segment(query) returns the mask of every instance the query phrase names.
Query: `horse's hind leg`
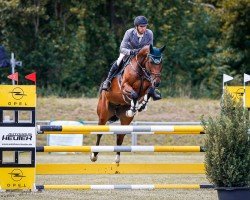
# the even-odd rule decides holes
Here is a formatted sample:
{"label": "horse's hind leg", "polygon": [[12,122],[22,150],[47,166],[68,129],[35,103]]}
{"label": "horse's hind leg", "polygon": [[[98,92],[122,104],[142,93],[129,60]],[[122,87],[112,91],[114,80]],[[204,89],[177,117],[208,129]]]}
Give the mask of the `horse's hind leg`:
{"label": "horse's hind leg", "polygon": [[[105,125],[108,120],[109,116],[109,112],[108,101],[105,96],[103,91],[100,96],[99,99],[97,107],[97,113],[99,117],[98,125]],[[93,152],[90,156],[91,161],[94,162],[97,160],[98,156],[97,156],[99,152]],[[103,134],[97,134],[97,137],[96,146],[99,146],[102,135]]]}
{"label": "horse's hind leg", "polygon": [[[117,146],[121,146],[123,142],[125,134],[117,134],[117,138],[116,142]],[[120,163],[120,152],[117,152],[115,160],[116,163]]]}
{"label": "horse's hind leg", "polygon": [[[99,152],[92,152],[90,156],[91,161],[94,162],[97,160],[98,156],[97,156]],[[96,146],[99,146],[102,135],[103,134],[97,134],[97,137]]]}
{"label": "horse's hind leg", "polygon": [[[124,115],[120,117],[121,125],[129,125],[133,119],[133,117],[126,117],[125,113],[124,111]],[[117,134],[117,146],[121,146],[123,142],[125,134]],[[120,163],[120,152],[117,152],[117,154],[115,160],[115,161],[117,164]]]}

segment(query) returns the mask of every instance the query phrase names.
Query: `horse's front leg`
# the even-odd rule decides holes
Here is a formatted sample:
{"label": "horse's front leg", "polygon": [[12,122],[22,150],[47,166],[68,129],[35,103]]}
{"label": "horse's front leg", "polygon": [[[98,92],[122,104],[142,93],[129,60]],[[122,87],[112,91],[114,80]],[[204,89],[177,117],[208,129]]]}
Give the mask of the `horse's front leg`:
{"label": "horse's front leg", "polygon": [[139,106],[138,101],[138,95],[134,90],[132,91],[131,92],[131,99],[132,97],[131,101],[131,105],[130,109],[126,111],[126,116],[128,117],[132,117],[137,114],[138,106]]}
{"label": "horse's front leg", "polygon": [[126,111],[126,116],[129,117],[133,117],[137,112],[139,104],[138,103],[138,93],[135,91],[134,90],[129,84],[124,84],[123,89],[123,94],[128,95],[131,97],[131,105],[130,109]]}
{"label": "horse's front leg", "polygon": [[156,89],[152,87],[151,86],[148,90],[147,94],[145,95],[143,100],[142,103],[139,104],[138,110],[139,112],[144,111],[148,110],[147,109],[147,105],[149,101],[153,98],[155,90]]}
{"label": "horse's front leg", "polygon": [[139,106],[138,101],[138,94],[134,91],[132,91],[131,94],[132,99],[131,102],[131,106],[129,110],[127,110],[126,115],[126,116],[131,117],[132,117],[137,114],[138,106]]}
{"label": "horse's front leg", "polygon": [[144,95],[144,97],[142,103],[139,104],[138,109],[139,112],[144,111],[148,110],[147,109],[147,105],[150,100],[151,96],[148,94]]}

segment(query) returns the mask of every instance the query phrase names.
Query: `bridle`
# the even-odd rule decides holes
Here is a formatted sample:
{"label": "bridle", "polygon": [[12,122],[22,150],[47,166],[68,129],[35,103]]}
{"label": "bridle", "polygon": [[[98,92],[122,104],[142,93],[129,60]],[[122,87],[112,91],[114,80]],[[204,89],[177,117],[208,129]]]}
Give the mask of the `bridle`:
{"label": "bridle", "polygon": [[147,54],[146,59],[147,59],[144,65],[146,66],[144,67],[138,62],[137,54],[136,57],[136,62],[138,66],[139,66],[142,71],[145,78],[152,83],[153,83],[153,81],[157,78],[161,78],[161,71],[158,73],[153,72],[147,69],[147,67],[146,67],[149,63],[150,62],[152,61],[153,63],[158,65],[159,64],[162,62],[162,56],[158,57],[155,56],[151,54]]}

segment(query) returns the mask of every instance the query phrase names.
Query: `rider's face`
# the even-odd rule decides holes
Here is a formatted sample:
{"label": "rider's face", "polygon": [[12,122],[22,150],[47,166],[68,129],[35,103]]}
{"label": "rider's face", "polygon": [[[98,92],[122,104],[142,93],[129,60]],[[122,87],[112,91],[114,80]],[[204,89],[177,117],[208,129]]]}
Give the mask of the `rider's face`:
{"label": "rider's face", "polygon": [[146,30],[147,26],[139,26],[141,25],[137,26],[137,30],[139,34],[144,34]]}

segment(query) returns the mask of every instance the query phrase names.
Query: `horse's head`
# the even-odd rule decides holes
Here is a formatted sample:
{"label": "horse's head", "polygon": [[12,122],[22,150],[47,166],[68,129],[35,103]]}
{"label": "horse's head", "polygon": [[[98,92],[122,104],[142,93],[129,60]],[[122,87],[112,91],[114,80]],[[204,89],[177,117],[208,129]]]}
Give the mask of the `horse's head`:
{"label": "horse's head", "polygon": [[161,80],[162,62],[162,52],[164,51],[165,47],[166,46],[164,46],[160,48],[152,47],[154,46],[150,45],[149,48],[145,62],[145,68],[147,72],[150,76],[150,80],[152,84],[154,87],[158,87],[160,84]]}

